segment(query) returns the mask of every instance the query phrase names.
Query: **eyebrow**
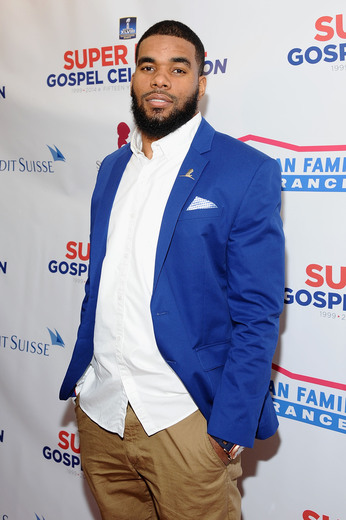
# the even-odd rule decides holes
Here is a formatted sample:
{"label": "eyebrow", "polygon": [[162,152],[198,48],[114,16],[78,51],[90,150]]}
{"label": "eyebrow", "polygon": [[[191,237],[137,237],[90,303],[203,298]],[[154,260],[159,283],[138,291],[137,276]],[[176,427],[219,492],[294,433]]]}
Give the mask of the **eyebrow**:
{"label": "eyebrow", "polygon": [[[191,68],[191,64],[190,60],[184,57],[173,57],[168,60],[172,63],[180,63],[184,64],[190,68]],[[138,59],[137,67],[143,64],[144,63],[155,63],[155,59],[151,57],[147,56],[144,56]]]}

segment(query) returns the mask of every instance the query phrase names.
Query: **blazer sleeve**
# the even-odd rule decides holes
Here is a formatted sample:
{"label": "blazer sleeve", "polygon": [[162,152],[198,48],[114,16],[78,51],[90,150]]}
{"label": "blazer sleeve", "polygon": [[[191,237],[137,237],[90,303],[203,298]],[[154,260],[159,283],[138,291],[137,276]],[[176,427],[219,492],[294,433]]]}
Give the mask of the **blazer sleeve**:
{"label": "blazer sleeve", "polygon": [[284,297],[284,238],[280,214],[281,200],[281,172],[276,161],[268,158],[263,161],[255,172],[242,200],[229,236],[227,250],[227,280],[229,309],[233,330],[229,353],[214,401],[208,428],[209,434],[252,448],[264,404],[268,393],[271,371],[271,365],[278,338],[279,324],[279,316],[282,310]]}

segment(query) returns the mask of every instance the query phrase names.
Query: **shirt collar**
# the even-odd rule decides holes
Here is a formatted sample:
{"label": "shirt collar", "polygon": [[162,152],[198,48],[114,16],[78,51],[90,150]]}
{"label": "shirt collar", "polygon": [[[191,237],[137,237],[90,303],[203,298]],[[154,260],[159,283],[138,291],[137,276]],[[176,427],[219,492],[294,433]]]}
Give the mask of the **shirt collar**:
{"label": "shirt collar", "polygon": [[[165,155],[168,159],[177,155],[177,150],[185,150],[187,146],[189,147],[196,133],[202,119],[201,113],[199,112],[186,123],[173,132],[162,138],[152,143],[153,157],[157,156],[157,153]],[[142,147],[142,137],[140,132],[136,127],[131,139],[131,151],[137,156],[143,156]]]}

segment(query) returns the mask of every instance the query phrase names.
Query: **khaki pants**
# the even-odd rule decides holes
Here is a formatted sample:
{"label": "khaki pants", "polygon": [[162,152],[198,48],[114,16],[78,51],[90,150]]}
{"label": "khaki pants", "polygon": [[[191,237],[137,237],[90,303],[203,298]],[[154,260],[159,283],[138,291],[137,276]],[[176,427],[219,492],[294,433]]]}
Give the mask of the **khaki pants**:
{"label": "khaki pants", "polygon": [[151,436],[146,434],[130,406],[127,411],[124,438],[101,428],[82,411],[77,402],[76,409],[81,448],[81,458],[83,470],[100,509],[103,520],[240,520],[240,494],[237,488],[237,479],[241,474],[240,457],[226,467],[214,451],[207,436],[205,419],[198,410],[180,422]]}

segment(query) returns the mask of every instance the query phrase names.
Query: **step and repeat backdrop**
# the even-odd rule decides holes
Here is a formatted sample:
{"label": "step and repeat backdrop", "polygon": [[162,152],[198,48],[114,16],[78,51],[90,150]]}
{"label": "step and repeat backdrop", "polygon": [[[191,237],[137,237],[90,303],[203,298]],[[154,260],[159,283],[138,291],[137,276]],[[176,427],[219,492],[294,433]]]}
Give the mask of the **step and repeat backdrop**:
{"label": "step and repeat backdrop", "polygon": [[240,484],[243,497],[243,520],[346,520],[345,482],[346,386],[346,243],[345,238],[346,206],[346,13],[344,1],[302,0],[281,1],[273,0],[176,0],[172,2],[129,0],[30,0],[0,0],[0,473],[0,520],[97,520],[101,519],[87,487],[80,462],[79,443],[72,402],[59,402],[58,391],[74,346],[88,267],[89,204],[96,176],[103,157],[129,141],[133,127],[129,104],[130,79],[134,69],[134,48],[141,34],[154,22],[169,18],[183,21],[199,34],[205,45],[208,88],[200,110],[213,126],[269,154],[279,162],[282,172],[283,217],[287,242],[287,269],[285,303],[280,338],[273,364],[271,391],[280,423],[279,432],[270,440],[258,442],[243,455],[244,474]]}

